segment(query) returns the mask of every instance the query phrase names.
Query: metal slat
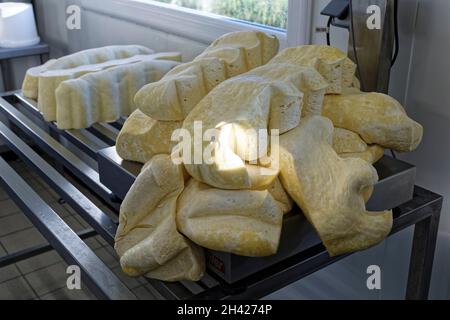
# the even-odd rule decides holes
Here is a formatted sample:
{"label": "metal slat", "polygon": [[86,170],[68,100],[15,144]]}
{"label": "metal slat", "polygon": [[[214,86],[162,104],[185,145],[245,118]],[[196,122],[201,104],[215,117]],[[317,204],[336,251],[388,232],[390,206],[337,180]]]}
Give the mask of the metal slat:
{"label": "metal slat", "polygon": [[64,259],[69,265],[78,265],[83,273],[82,278],[92,292],[100,299],[111,299],[115,300],[130,299],[136,298],[132,293],[117,277],[74,232],[34,191],[4,160],[0,158],[0,181],[13,200],[18,206],[27,216],[46,239]]}
{"label": "metal slat", "polygon": [[17,93],[13,95],[19,102],[21,107],[25,108],[29,112],[33,115],[43,123],[49,126],[49,128],[58,134],[66,138],[70,142],[78,148],[83,151],[89,156],[94,159],[96,159],[98,151],[102,149],[110,146],[110,144],[101,139],[94,134],[89,131],[84,129],[72,130],[59,130],[57,126],[54,122],[48,122],[43,119],[42,115],[37,106],[35,101],[24,97],[21,93]]}
{"label": "metal slat", "polygon": [[92,136],[106,144],[105,148],[106,147],[115,145],[117,137],[125,121],[125,119],[121,117],[118,121],[110,124],[106,123],[97,123],[93,125],[88,129],[70,130],[59,130],[55,124],[47,122],[42,118],[42,115],[37,106],[35,101],[25,97],[20,93],[15,93],[14,96],[31,112],[35,115],[40,118],[46,123],[52,126],[56,130],[63,135],[68,134],[68,139],[71,139],[70,133],[74,131],[84,131],[86,136],[88,136],[89,131]]}
{"label": "metal slat", "polygon": [[0,122],[0,135],[8,145],[20,158],[34,169],[67,203],[109,243],[113,246],[117,226],[108,215],[99,209],[81,192],[69,182],[56,170],[44,160],[5,125]]}
{"label": "metal slat", "polygon": [[[0,257],[0,268],[31,258],[45,253],[54,250],[52,246],[48,244],[43,244],[29,248]],[[88,229],[77,233],[78,237],[84,240],[98,235],[93,229]]]}
{"label": "metal slat", "polygon": [[0,108],[11,122],[12,122],[27,134],[38,146],[46,151],[50,155],[55,158],[82,181],[97,194],[106,201],[110,201],[115,198],[114,194],[100,182],[98,173],[78,157],[54,139],[47,133],[29,119],[3,98],[0,98]]}
{"label": "metal slat", "polygon": [[184,300],[189,298],[193,296],[192,292],[179,283],[175,283],[165,282],[153,279],[147,279],[151,286],[160,293],[163,298],[169,300]]}
{"label": "metal slat", "polygon": [[115,122],[111,123],[108,123],[115,128],[120,131],[122,128],[126,120],[126,117],[121,117],[120,119]]}
{"label": "metal slat", "polygon": [[[16,93],[12,96],[15,98],[20,102],[24,103],[24,104],[30,112],[31,112],[36,116],[43,119],[42,115],[39,110],[37,106],[36,101],[30,99],[25,97],[22,93],[18,92],[20,93]],[[9,97],[4,97],[7,98],[11,98]]]}
{"label": "metal slat", "polygon": [[116,144],[116,140],[119,132],[116,128],[108,124],[98,123],[97,123],[88,128],[87,130],[91,132],[97,136],[110,146],[114,146]]}
{"label": "metal slat", "polygon": [[97,155],[98,151],[102,150],[103,147],[108,145],[87,130],[66,130],[61,132],[61,135],[74,145],[84,152],[93,159],[97,159]]}

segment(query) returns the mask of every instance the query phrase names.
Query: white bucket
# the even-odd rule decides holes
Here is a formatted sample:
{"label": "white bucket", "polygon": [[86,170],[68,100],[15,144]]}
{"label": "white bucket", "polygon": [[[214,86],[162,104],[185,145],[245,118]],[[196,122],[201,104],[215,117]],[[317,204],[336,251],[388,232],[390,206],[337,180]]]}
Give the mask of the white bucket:
{"label": "white bucket", "polygon": [[36,25],[32,4],[21,3],[7,2],[5,3],[0,3],[0,47],[9,48],[25,47],[34,45],[40,42],[40,39],[37,33]]}

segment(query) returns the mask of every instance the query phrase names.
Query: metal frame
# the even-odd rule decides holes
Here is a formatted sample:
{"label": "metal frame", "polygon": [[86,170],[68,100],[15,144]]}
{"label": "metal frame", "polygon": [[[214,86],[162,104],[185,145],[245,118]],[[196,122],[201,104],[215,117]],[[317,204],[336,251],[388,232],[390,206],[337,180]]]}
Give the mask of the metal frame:
{"label": "metal frame", "polygon": [[103,262],[78,236],[35,192],[3,159],[0,159],[0,181],[5,189],[14,201],[58,253],[64,258],[67,263],[79,266],[83,274],[84,281],[92,292],[99,298],[108,299],[132,299],[135,297],[131,292]]}
{"label": "metal frame", "polygon": [[[66,146],[62,140],[69,141],[81,151],[84,156],[96,161],[98,148],[105,144],[111,145],[123,123],[123,119],[113,124],[102,124],[88,130],[59,131],[54,124],[45,123],[39,113],[34,102],[23,98],[20,94],[17,93],[0,98],[0,111],[42,150],[55,160],[64,172],[78,178],[99,198],[106,202],[118,212],[118,199],[99,181],[98,168],[91,167]],[[347,256],[330,257],[322,244],[312,243],[308,249],[232,285],[227,284],[210,272],[198,283],[185,282],[167,283],[149,279],[150,283],[162,297],[169,299],[255,299],[263,297],[335,262]],[[105,292],[110,280],[98,276],[93,267],[97,262],[102,269],[103,264],[92,257],[90,249],[82,245],[78,236],[55,217],[56,213],[49,209],[36,195],[28,196],[32,191],[18,175],[13,173],[4,161],[0,161],[0,173],[3,181],[7,183],[11,196],[22,208],[38,228],[46,237],[51,245],[70,261],[87,265],[84,269],[93,291],[101,298],[121,298],[118,287],[112,287],[112,293]],[[395,209],[394,225],[392,235],[414,224],[415,228],[406,299],[427,299],[435,249],[440,214],[443,197],[422,188],[416,186],[413,200]],[[14,133],[4,125],[0,124],[0,137],[6,140],[8,146],[47,182],[51,186],[103,237],[111,244],[116,224],[67,181],[61,173],[54,169]],[[15,257],[0,258],[0,266],[24,257],[50,249],[48,247],[30,249]],[[89,256],[89,261],[83,261],[80,256],[85,253]],[[69,238],[77,245],[67,243]],[[42,223],[48,220],[56,223]]]}
{"label": "metal frame", "polygon": [[2,75],[3,85],[5,91],[10,90],[8,83],[8,78],[9,70],[8,61],[12,59],[21,57],[39,55],[40,59],[40,63],[42,64],[44,63],[49,52],[49,46],[42,42],[41,43],[31,46],[19,48],[0,48],[0,63]]}

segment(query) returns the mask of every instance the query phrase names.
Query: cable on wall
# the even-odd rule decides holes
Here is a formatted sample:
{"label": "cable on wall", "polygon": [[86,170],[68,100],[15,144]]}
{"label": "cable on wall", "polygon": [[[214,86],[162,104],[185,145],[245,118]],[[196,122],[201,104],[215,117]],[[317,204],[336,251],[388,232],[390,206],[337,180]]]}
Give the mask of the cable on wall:
{"label": "cable on wall", "polygon": [[328,20],[327,27],[326,37],[327,45],[330,46],[331,46],[331,41],[330,36],[331,30],[331,26],[333,19],[334,18],[330,16]]}
{"label": "cable on wall", "polygon": [[399,52],[400,46],[399,35],[398,16],[398,0],[394,0],[394,20],[395,46],[395,52],[391,63],[391,67],[393,67],[395,64],[397,60]]}
{"label": "cable on wall", "polygon": [[350,31],[352,39],[352,43],[354,56],[357,67],[358,76],[359,78],[362,91],[365,91],[365,87],[363,78],[358,57],[358,55],[356,47],[356,41],[354,25],[353,3],[353,0],[350,0],[350,16],[351,24]]}

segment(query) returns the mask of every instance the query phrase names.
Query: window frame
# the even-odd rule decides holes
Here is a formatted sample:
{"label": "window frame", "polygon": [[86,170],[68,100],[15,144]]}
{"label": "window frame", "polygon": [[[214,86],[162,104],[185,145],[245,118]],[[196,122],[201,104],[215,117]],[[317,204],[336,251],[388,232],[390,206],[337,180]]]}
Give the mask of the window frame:
{"label": "window frame", "polygon": [[281,48],[294,46],[310,43],[311,33],[312,0],[289,0],[288,11],[288,26],[286,32],[278,30],[277,28],[244,22],[238,20],[187,8],[177,7],[167,4],[150,0],[110,0],[107,6],[101,4],[97,1],[87,0],[81,0],[81,4],[84,9],[98,13],[105,14],[135,23],[148,26],[152,28],[203,43],[209,43],[224,34],[230,32],[245,30],[258,30],[270,33],[276,35],[280,41]]}

